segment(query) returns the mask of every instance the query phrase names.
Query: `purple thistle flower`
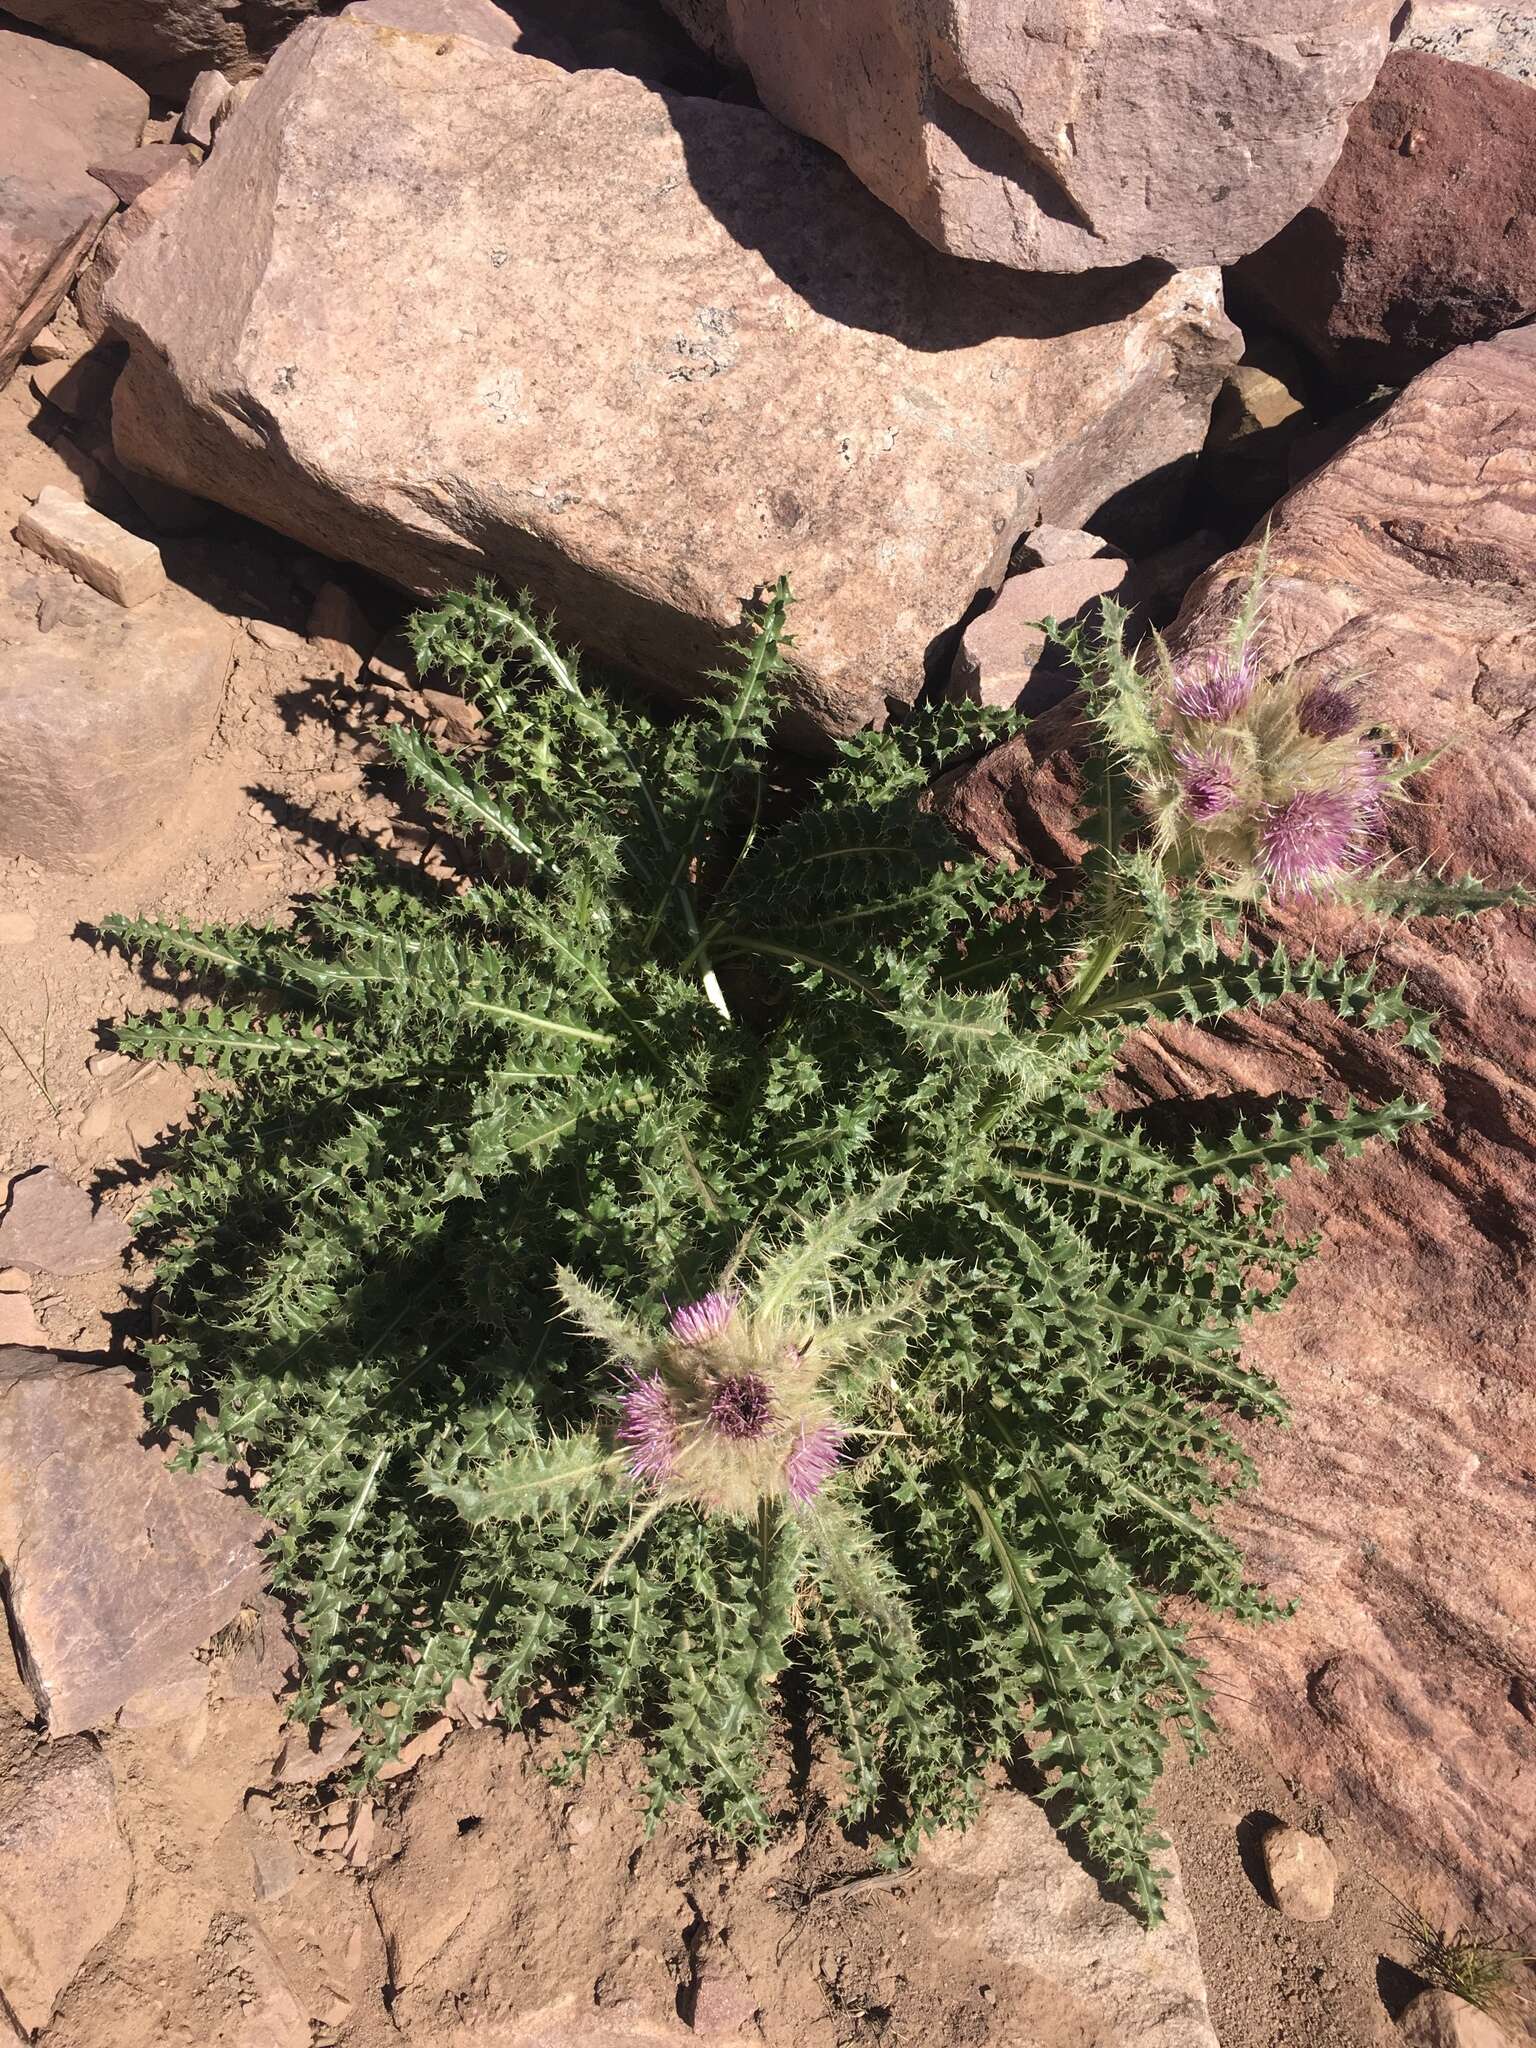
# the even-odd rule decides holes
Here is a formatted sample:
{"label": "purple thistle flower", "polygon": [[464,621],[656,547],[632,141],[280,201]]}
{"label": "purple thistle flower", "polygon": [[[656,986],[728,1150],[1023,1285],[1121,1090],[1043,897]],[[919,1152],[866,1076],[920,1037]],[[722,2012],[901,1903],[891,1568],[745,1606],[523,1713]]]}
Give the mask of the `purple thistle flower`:
{"label": "purple thistle flower", "polygon": [[1175,676],[1172,700],[1177,711],[1187,719],[1218,723],[1228,722],[1248,705],[1257,683],[1257,667],[1251,654],[1245,650],[1237,660],[1227,653],[1210,652],[1189,669]]}
{"label": "purple thistle flower", "polygon": [[1197,823],[1232,809],[1237,795],[1234,767],[1230,757],[1218,747],[1200,749],[1180,745],[1173,750],[1179,768],[1184,810]]}
{"label": "purple thistle flower", "polygon": [[1359,721],[1359,704],[1354,694],[1336,683],[1322,682],[1310,689],[1300,703],[1297,715],[1299,727],[1304,734],[1322,740],[1342,739],[1355,730]]}
{"label": "purple thistle flower", "polygon": [[841,1448],[846,1434],[837,1424],[828,1422],[808,1430],[802,1422],[798,1440],[786,1459],[784,1473],[787,1486],[797,1504],[804,1505],[818,1493],[842,1461]]}
{"label": "purple thistle flower", "polygon": [[1366,792],[1358,789],[1304,789],[1266,811],[1261,828],[1261,864],[1268,884],[1278,895],[1305,894],[1326,886],[1361,860],[1368,823]]}
{"label": "purple thistle flower", "polygon": [[669,1334],[682,1343],[692,1345],[706,1342],[722,1333],[733,1320],[740,1298],[734,1293],[713,1291],[698,1301],[681,1306],[671,1316],[668,1325]]}
{"label": "purple thistle flower", "polygon": [[669,1392],[659,1376],[632,1376],[620,1399],[620,1420],[616,1439],[627,1450],[632,1473],[640,1480],[661,1481],[668,1477],[675,1461],[677,1445],[677,1426]]}
{"label": "purple thistle flower", "polygon": [[773,1414],[772,1397],[767,1383],[755,1372],[745,1372],[724,1377],[719,1381],[710,1404],[709,1417],[712,1426],[718,1435],[733,1441],[751,1441],[761,1437],[770,1425]]}

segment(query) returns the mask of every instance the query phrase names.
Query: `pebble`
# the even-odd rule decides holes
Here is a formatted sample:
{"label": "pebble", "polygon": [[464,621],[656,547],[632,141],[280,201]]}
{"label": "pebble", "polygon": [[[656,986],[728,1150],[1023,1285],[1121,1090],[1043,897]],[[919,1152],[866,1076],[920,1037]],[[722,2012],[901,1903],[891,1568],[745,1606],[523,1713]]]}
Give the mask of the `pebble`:
{"label": "pebble", "polygon": [[19,1267],[8,1267],[0,1271],[0,1294],[26,1293],[30,1291],[31,1277],[26,1271]]}
{"label": "pebble", "polygon": [[37,936],[36,920],[29,914],[23,911],[0,911],[0,945],[23,945],[31,943]]}
{"label": "pebble", "polygon": [[1262,1840],[1262,1854],[1271,1894],[1278,1909],[1291,1919],[1312,1922],[1327,1920],[1333,1911],[1338,1869],[1333,1853],[1322,1839],[1294,1827],[1278,1826],[1270,1829]]}
{"label": "pebble", "polygon": [[102,1079],[131,1064],[127,1055],[118,1051],[107,1051],[91,1055],[86,1062],[87,1071],[93,1079]]}

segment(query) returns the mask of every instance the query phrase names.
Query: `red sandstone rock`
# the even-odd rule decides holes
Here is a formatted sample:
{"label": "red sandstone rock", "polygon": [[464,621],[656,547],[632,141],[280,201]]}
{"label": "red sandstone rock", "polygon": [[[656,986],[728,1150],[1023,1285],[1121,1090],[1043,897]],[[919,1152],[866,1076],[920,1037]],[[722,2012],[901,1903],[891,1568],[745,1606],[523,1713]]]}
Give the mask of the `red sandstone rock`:
{"label": "red sandstone rock", "polygon": [[1370,97],[1355,111],[1342,157],[1313,202],[1268,243],[1234,268],[1233,293],[1302,343],[1341,381],[1364,391],[1376,383],[1403,384],[1457,344],[1490,338],[1536,311],[1536,91],[1492,71],[1430,55],[1400,52],[1389,58]]}
{"label": "red sandstone rock", "polygon": [[671,10],[711,54],[747,68],[767,109],[837,151],[867,186],[940,249],[1031,271],[1083,271],[1154,257],[1177,265],[1226,262],[1262,244],[1312,196],[1337,158],[1349,112],[1367,92],[1387,52],[1393,0],[1169,0],[1108,8],[1093,0],[840,0],[666,0]]}
{"label": "red sandstone rock", "polygon": [[[1129,1098],[1313,1095],[1419,1096],[1438,1112],[1395,1150],[1379,1147],[1292,1186],[1293,1225],[1322,1230],[1322,1247],[1282,1312],[1254,1324],[1245,1355],[1280,1383],[1297,1415],[1292,1433],[1254,1432],[1264,1483],[1228,1517],[1261,1579],[1300,1608],[1294,1621],[1257,1630],[1200,1618],[1225,1724],[1319,1798],[1352,1815],[1378,1864],[1428,1904],[1441,1885],[1449,1912],[1479,1912],[1530,1939],[1536,1919],[1536,1539],[1530,1474],[1536,1467],[1536,1261],[1536,914],[1510,910],[1458,925],[1427,921],[1386,930],[1335,910],[1287,919],[1289,941],[1340,945],[1439,1014],[1446,1061],[1435,1071],[1313,1008],[1231,1017],[1217,1033],[1167,1025],[1132,1042],[1124,1076]],[[1374,713],[1415,750],[1449,749],[1423,781],[1423,801],[1392,813],[1403,857],[1503,881],[1530,880],[1536,832],[1536,328],[1453,353],[1275,511],[1261,639],[1270,664],[1363,671]],[[1067,705],[1056,733],[998,750],[938,800],[981,843],[1004,853],[1060,840],[1072,780]],[[1250,544],[1197,582],[1171,635],[1176,652],[1220,644],[1258,558]]]}

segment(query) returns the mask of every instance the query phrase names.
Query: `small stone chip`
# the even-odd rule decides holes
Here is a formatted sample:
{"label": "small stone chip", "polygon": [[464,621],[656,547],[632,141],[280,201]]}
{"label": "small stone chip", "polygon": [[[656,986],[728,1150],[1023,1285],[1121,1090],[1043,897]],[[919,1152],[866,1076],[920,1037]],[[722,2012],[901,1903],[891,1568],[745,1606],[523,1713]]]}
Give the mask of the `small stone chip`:
{"label": "small stone chip", "polygon": [[96,1211],[89,1194],[51,1166],[41,1166],[12,1180],[9,1203],[0,1219],[0,1255],[8,1265],[64,1277],[104,1270],[118,1263],[131,1238],[125,1221],[110,1211]]}
{"label": "small stone chip", "polygon": [[47,486],[18,522],[16,532],[23,545],[63,565],[110,599],[131,610],[164,589],[166,578],[159,550],[56,486]]}

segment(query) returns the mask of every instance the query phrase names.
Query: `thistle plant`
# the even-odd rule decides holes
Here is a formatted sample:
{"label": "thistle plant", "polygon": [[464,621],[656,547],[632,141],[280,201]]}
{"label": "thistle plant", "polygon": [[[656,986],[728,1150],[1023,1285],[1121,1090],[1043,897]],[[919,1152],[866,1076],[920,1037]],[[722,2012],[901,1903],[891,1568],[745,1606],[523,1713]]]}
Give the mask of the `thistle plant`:
{"label": "thistle plant", "polygon": [[[892,1855],[972,1809],[987,1765],[1028,1748],[1059,1820],[1156,1915],[1158,1841],[1149,1801],[1169,1735],[1199,1749],[1209,1721],[1197,1658],[1160,1603],[1174,1591],[1255,1621],[1271,1612],[1216,1513],[1255,1470],[1235,1419],[1282,1414],[1276,1390],[1241,1363],[1244,1324],[1283,1301],[1306,1250],[1283,1231],[1282,1177],[1422,1117],[1418,1104],[1278,1104],[1268,1121],[1172,1142],[1104,1108],[1100,1094],[1129,1033],[1295,996],[1436,1057],[1430,1020],[1351,963],[1268,945],[1241,914],[1267,891],[1342,886],[1402,909],[1468,912],[1496,898],[1476,883],[1384,883],[1368,856],[1378,777],[1354,712],[1260,675],[1246,640],[1223,666],[1188,674],[1131,657],[1116,613],[1078,650],[1097,741],[1086,769],[1093,853],[1065,903],[1036,877],[970,855],[926,805],[932,776],[1016,727],[1011,715],[946,708],[849,740],[798,808],[774,782],[775,687],[794,656],[781,584],[704,702],[672,718],[590,684],[532,611],[481,586],[415,621],[417,661],[475,698],[489,745],[457,758],[404,727],[384,735],[397,763],[463,843],[460,888],[364,862],[281,926],[202,929],[123,918],[114,934],[191,983],[184,1005],[121,1027],[123,1047],[218,1074],[143,1225],[160,1281],[152,1415],[190,1419],[189,1457],[241,1458],[261,1473],[275,1579],[296,1601],[305,1672],[295,1712],[345,1705],[372,1769],[471,1670],[513,1716],[536,1704],[565,1721],[564,1769],[631,1733],[650,1755],[653,1816],[690,1791],[723,1828],[750,1835],[773,1825],[763,1760],[794,1698],[841,1767],[845,1813],[878,1825]],[[1287,803],[1347,790],[1351,828],[1326,839]]]}

